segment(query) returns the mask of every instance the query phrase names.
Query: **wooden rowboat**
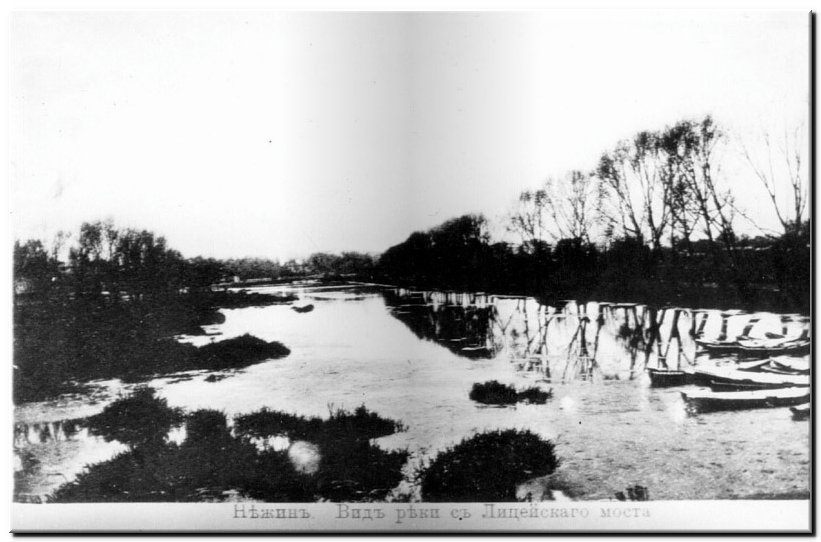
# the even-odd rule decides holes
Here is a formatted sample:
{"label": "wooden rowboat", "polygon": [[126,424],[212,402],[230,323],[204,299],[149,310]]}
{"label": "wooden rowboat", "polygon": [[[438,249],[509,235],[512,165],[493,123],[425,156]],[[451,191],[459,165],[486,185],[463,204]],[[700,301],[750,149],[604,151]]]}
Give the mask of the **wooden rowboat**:
{"label": "wooden rowboat", "polygon": [[694,373],[685,371],[662,369],[648,368],[647,371],[650,378],[652,387],[670,387],[690,384],[693,380]]}
{"label": "wooden rowboat", "polygon": [[740,353],[751,355],[795,354],[800,354],[809,352],[811,343],[809,338],[800,338],[790,339],[780,338],[774,339],[770,338],[758,339],[747,338],[738,340],[738,345]]}
{"label": "wooden rowboat", "polygon": [[785,388],[787,389],[747,391],[719,392],[706,391],[680,392],[688,408],[693,412],[708,412],[728,410],[738,410],[760,408],[769,408],[783,406],[793,406],[808,403],[810,399],[810,388]]}
{"label": "wooden rowboat", "polygon": [[739,389],[768,389],[794,387],[810,387],[810,375],[781,374],[761,372],[741,371],[730,368],[715,367],[697,369],[694,373],[694,382],[705,386],[714,383],[727,387],[734,386]]}
{"label": "wooden rowboat", "polygon": [[810,363],[809,359],[803,358],[797,358],[789,356],[777,356],[769,360],[771,364],[776,367],[802,374],[810,374]]}
{"label": "wooden rowboat", "polygon": [[742,371],[759,371],[762,367],[771,361],[768,359],[762,359],[764,360],[759,360],[744,362],[740,362],[736,364],[735,368]]}

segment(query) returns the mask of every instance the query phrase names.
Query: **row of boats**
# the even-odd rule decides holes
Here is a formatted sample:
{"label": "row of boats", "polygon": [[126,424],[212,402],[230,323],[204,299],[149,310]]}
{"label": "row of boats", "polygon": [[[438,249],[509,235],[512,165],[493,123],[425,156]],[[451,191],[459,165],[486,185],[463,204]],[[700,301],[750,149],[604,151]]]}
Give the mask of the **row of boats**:
{"label": "row of boats", "polygon": [[[704,334],[707,321],[706,313],[702,318],[698,329],[692,331],[698,348],[712,356],[734,354],[746,357],[759,357],[779,355],[803,355],[810,352],[810,319],[804,316],[796,315],[781,315],[782,333],[775,333],[770,330],[761,330],[754,336],[754,330],[762,320],[761,316],[754,315],[748,319],[744,328],[740,335],[733,337],[728,335],[729,319],[734,316],[742,315],[744,311],[726,311],[721,314],[721,331],[717,338],[705,338]],[[800,324],[803,328],[798,335],[788,334],[789,325]]]}
{"label": "row of boats", "polygon": [[713,355],[721,355],[734,353],[743,355],[754,356],[763,355],[767,356],[776,355],[800,355],[809,353],[810,347],[810,340],[806,334],[796,337],[787,337],[769,332],[767,337],[757,338],[742,336],[734,338],[723,338],[711,339],[697,338],[695,343],[705,351]]}
{"label": "row of boats", "polygon": [[703,412],[770,407],[796,407],[793,412],[795,418],[809,417],[809,406],[799,407],[810,402],[810,358],[798,358],[790,356],[778,356],[759,360],[738,362],[731,366],[697,367],[691,370],[676,370],[647,368],[653,387],[694,385],[709,388],[690,391],[680,391],[690,411]]}

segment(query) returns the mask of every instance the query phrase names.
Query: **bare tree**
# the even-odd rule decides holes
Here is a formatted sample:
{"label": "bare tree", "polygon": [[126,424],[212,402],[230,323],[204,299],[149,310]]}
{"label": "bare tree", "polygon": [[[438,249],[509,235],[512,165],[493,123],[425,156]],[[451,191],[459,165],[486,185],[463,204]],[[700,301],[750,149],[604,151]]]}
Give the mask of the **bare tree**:
{"label": "bare tree", "polygon": [[722,189],[715,176],[714,153],[718,143],[723,137],[710,116],[698,121],[685,120],[665,129],[660,138],[660,145],[663,150],[665,163],[661,172],[662,181],[667,187],[666,193],[671,216],[671,234],[680,233],[683,239],[689,240],[699,226],[710,242],[721,240],[731,244],[734,237],[733,223],[735,212],[734,202],[729,190]]}
{"label": "bare tree", "polygon": [[599,194],[594,177],[590,174],[573,169],[563,180],[548,179],[545,184],[545,191],[547,195],[547,206],[549,207],[553,239],[573,239],[589,243],[591,231],[597,221],[598,198]]}
{"label": "bare tree", "polygon": [[799,231],[806,212],[809,195],[809,188],[804,169],[803,157],[806,147],[804,139],[805,133],[803,122],[791,129],[785,129],[783,137],[776,140],[765,130],[762,135],[764,160],[754,158],[747,145],[741,142],[742,153],[756,176],[764,187],[785,234]]}
{"label": "bare tree", "polygon": [[599,209],[603,218],[607,221],[611,230],[620,229],[627,236],[650,241],[654,249],[660,248],[662,236],[670,223],[671,217],[668,194],[669,186],[662,181],[664,163],[659,133],[645,131],[639,133],[631,140],[621,141],[612,151],[604,153],[601,157],[595,174],[600,181],[601,195],[601,204]]}
{"label": "bare tree", "polygon": [[526,250],[533,253],[541,249],[546,244],[548,195],[544,188],[535,190],[526,190],[520,193],[515,209],[508,216],[507,230],[519,235]]}

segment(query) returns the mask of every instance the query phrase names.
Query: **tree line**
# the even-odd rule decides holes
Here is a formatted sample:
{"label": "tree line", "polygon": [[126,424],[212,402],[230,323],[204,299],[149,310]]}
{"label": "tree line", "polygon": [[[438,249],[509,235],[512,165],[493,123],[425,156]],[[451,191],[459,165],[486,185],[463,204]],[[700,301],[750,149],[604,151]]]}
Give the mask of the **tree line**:
{"label": "tree line", "polygon": [[699,120],[683,120],[656,131],[642,131],[604,151],[589,171],[574,170],[559,178],[548,178],[541,187],[521,192],[503,225],[519,242],[491,242],[485,216],[464,215],[430,230],[411,234],[406,241],[386,250],[378,262],[385,279],[422,287],[463,288],[536,295],[595,295],[640,298],[657,297],[662,301],[716,301],[757,303],[766,296],[777,305],[804,310],[809,307],[810,227],[807,218],[808,186],[802,165],[801,132],[789,133],[777,144],[765,133],[763,161],[757,162],[746,147],[741,148],[749,170],[749,189],[762,188],[763,211],[769,206],[782,228],[777,232],[763,230],[754,237],[738,233],[741,220],[750,221],[721,172],[722,161],[717,148],[728,143],[728,137],[709,116]]}
{"label": "tree line", "polygon": [[344,252],[340,254],[316,253],[301,261],[294,259],[281,263],[277,260],[258,258],[219,259],[202,257],[184,258],[180,252],[168,246],[165,238],[143,229],[117,228],[111,220],[82,223],[76,236],[66,232],[59,232],[48,246],[38,239],[15,241],[13,252],[13,269],[16,293],[45,296],[54,295],[69,295],[76,298],[107,299],[112,302],[139,301],[146,297],[165,297],[209,289],[216,284],[253,279],[271,280],[306,277],[352,276],[370,277],[377,263],[372,255],[355,252]]}

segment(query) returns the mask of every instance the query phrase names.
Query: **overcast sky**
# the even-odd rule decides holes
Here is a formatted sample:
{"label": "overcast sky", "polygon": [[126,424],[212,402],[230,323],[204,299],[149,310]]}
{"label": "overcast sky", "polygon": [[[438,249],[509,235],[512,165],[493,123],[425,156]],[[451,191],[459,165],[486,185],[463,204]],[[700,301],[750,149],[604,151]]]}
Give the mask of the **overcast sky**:
{"label": "overcast sky", "polygon": [[[111,217],[120,225],[147,228],[164,235],[183,255],[298,257],[317,251],[382,251],[414,232],[467,212],[482,212],[494,220],[508,209],[520,191],[573,168],[592,169],[602,151],[641,129],[657,129],[681,119],[712,114],[732,135],[752,139],[756,129],[782,130],[808,118],[809,21],[805,12],[649,12],[556,11],[533,13],[271,13],[194,12],[13,13],[11,30],[10,135],[12,225],[16,238],[50,238],[58,229],[76,230],[82,221]],[[750,217],[766,227],[776,227],[774,214],[761,197],[767,197],[730,148],[722,172]]]}

